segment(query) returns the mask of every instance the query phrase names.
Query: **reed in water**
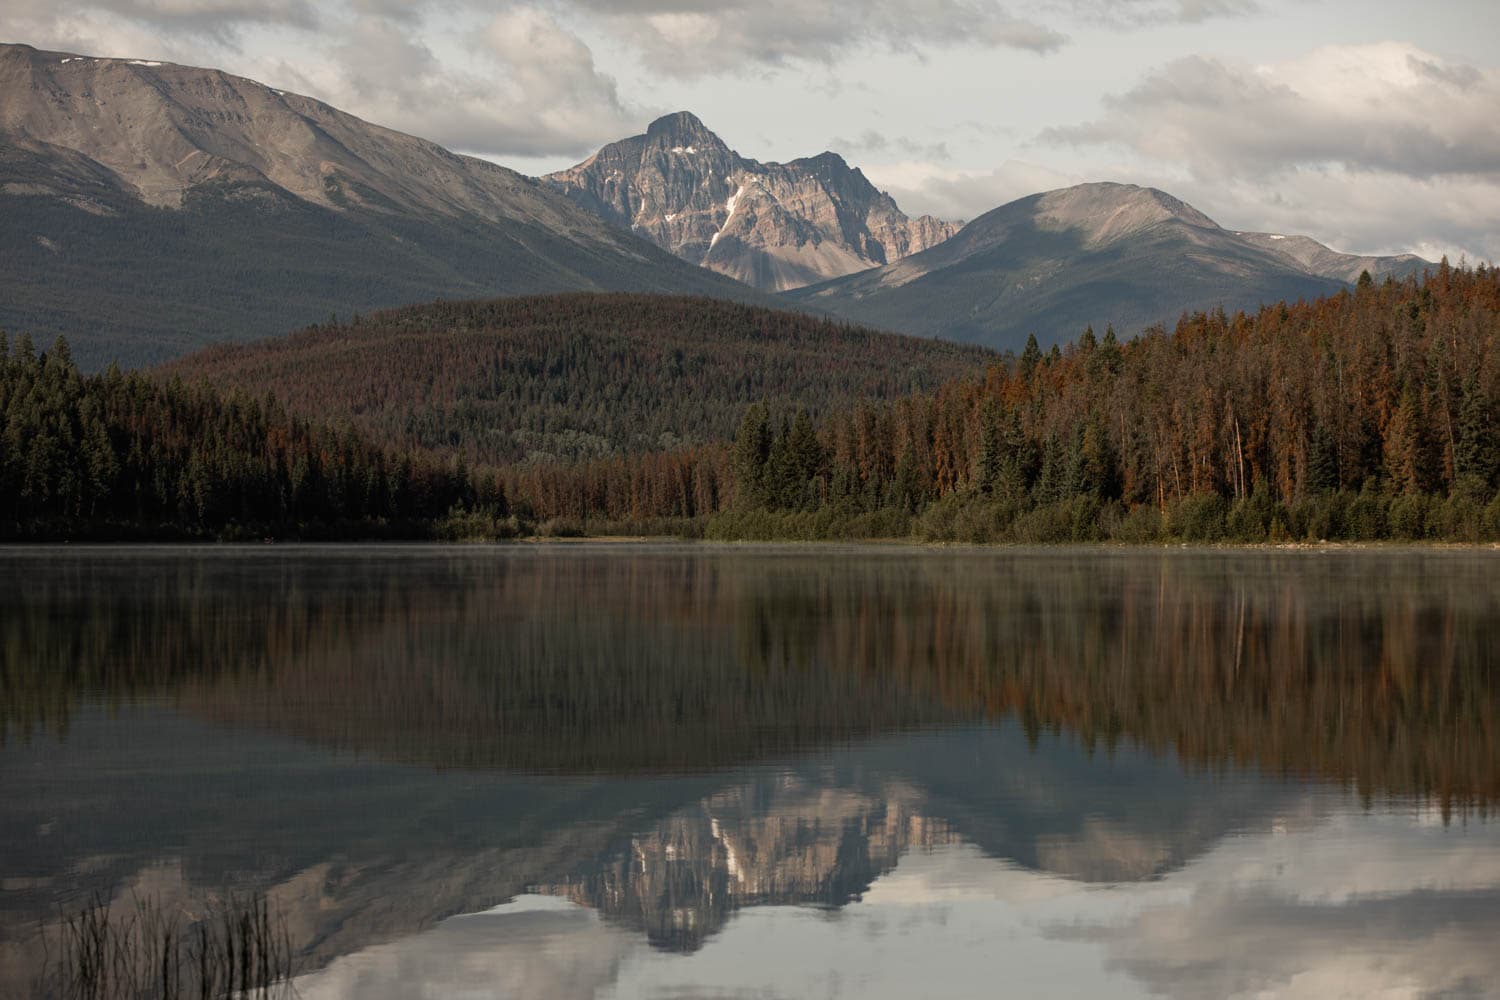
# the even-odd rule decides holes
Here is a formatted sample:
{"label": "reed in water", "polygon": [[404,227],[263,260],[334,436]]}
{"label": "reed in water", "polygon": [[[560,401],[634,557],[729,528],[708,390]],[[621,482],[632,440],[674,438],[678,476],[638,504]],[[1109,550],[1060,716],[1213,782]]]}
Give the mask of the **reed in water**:
{"label": "reed in water", "polygon": [[187,1000],[231,997],[246,1000],[278,1000],[292,996],[293,953],[285,921],[272,911],[264,895],[230,899],[197,919],[154,898],[135,898],[126,906],[112,906],[102,897],[63,919],[57,959],[49,962],[40,995],[58,1000]]}

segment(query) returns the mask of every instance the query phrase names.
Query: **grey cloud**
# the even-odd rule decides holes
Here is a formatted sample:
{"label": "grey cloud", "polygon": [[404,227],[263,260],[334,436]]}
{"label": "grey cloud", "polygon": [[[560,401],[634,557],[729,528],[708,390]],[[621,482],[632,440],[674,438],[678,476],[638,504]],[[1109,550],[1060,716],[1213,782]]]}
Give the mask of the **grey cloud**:
{"label": "grey cloud", "polygon": [[1064,45],[1065,36],[1044,24],[1015,15],[992,0],[829,0],[813,4],[800,0],[759,0],[755,3],[690,0],[560,0],[567,5],[591,12],[603,21],[615,36],[625,39],[657,73],[686,78],[801,62],[826,64],[851,51],[868,48],[920,54],[931,48],[964,45],[1019,49],[1043,55]]}
{"label": "grey cloud", "polygon": [[1184,165],[1198,176],[1258,176],[1286,172],[1305,165],[1330,164],[1357,170],[1392,172],[1418,178],[1500,172],[1500,132],[1493,125],[1493,108],[1500,104],[1500,73],[1450,63],[1405,45],[1321,49],[1298,61],[1271,67],[1249,67],[1196,56],[1177,60],[1154,72],[1131,90],[1105,99],[1107,115],[1093,122],[1046,130],[1040,140],[1057,145],[1118,145],[1152,159]]}
{"label": "grey cloud", "polygon": [[[502,156],[578,156],[638,128],[650,115],[625,105],[612,78],[600,71],[589,48],[545,9],[520,3],[486,3],[475,0],[356,0],[336,5],[289,0],[12,0],[0,10],[0,35],[90,54],[157,58],[220,67],[319,98],[366,119],[469,152]],[[428,45],[428,18],[436,11],[461,12],[473,28],[460,61],[437,55]],[[253,24],[277,25],[299,32],[298,58],[242,51],[240,29]]]}
{"label": "grey cloud", "polygon": [[613,79],[599,71],[588,47],[547,13],[532,7],[516,7],[495,15],[471,42],[481,72],[469,73],[447,67],[403,25],[388,18],[368,15],[355,20],[347,40],[333,50],[337,74],[327,98],[365,117],[467,152],[505,156],[581,155],[637,128],[646,116],[625,106]]}
{"label": "grey cloud", "polygon": [[1458,89],[1475,87],[1483,82],[1484,75],[1475,67],[1462,65],[1444,65],[1434,60],[1422,58],[1416,55],[1409,55],[1407,60],[1409,65],[1413,70],[1430,79]]}
{"label": "grey cloud", "polygon": [[71,22],[102,16],[153,28],[170,33],[182,33],[223,39],[230,38],[239,27],[252,24],[280,25],[304,29],[316,27],[320,23],[319,8],[312,0],[82,0],[8,0],[2,23],[16,23],[35,27],[44,25],[64,33]]}
{"label": "grey cloud", "polygon": [[867,170],[874,182],[891,193],[903,210],[911,214],[931,214],[941,218],[971,220],[993,209],[1022,197],[1075,184],[1089,178],[1064,173],[1034,164],[1009,161],[990,171],[955,171],[936,168],[926,172],[903,172],[877,168]]}
{"label": "grey cloud", "polygon": [[1113,25],[1134,28],[1176,23],[1194,24],[1221,17],[1240,17],[1261,11],[1259,0],[1060,0],[1048,6],[1060,16],[1077,17]]}
{"label": "grey cloud", "polygon": [[872,129],[867,129],[855,138],[836,137],[829,140],[828,148],[845,153],[858,153],[880,155],[896,155],[929,161],[946,161],[952,158],[946,142],[923,143],[904,136],[890,137]]}

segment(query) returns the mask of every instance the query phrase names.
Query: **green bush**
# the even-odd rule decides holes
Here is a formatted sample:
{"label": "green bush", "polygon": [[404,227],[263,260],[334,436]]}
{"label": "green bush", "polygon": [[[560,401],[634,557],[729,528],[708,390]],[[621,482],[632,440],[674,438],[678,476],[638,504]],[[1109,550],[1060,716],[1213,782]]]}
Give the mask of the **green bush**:
{"label": "green bush", "polygon": [[1225,516],[1225,532],[1228,537],[1237,541],[1256,542],[1264,541],[1270,536],[1272,526],[1281,514],[1281,508],[1272,498],[1266,483],[1259,483],[1251,496],[1238,499],[1231,504]]}
{"label": "green bush", "polygon": [[938,542],[960,542],[968,544],[986,544],[1003,540],[1013,520],[1009,505],[978,494],[953,494],[941,498],[928,506],[917,518],[912,527],[912,534],[924,540]]}
{"label": "green bush", "polygon": [[[1112,517],[1107,517],[1104,525],[1110,538],[1122,542],[1134,544],[1147,544],[1165,540],[1165,518],[1158,508],[1150,504],[1139,506]],[[1112,512],[1107,508],[1104,514],[1108,515]],[[1121,508],[1115,507],[1117,513]]]}
{"label": "green bush", "polygon": [[1347,536],[1346,524],[1350,495],[1343,492],[1326,491],[1307,496],[1291,505],[1287,513],[1287,526],[1292,537],[1310,541],[1336,540]]}
{"label": "green bush", "polygon": [[1488,540],[1500,540],[1500,492],[1495,497],[1485,508],[1482,520],[1482,533],[1484,538]]}
{"label": "green bush", "polygon": [[1484,507],[1470,497],[1456,495],[1439,502],[1432,503],[1428,508],[1426,520],[1427,537],[1457,542],[1478,543],[1484,536]]}
{"label": "green bush", "polygon": [[1368,487],[1352,499],[1347,508],[1345,519],[1345,535],[1352,540],[1365,541],[1381,540],[1389,537],[1389,510],[1390,498],[1384,494]]}
{"label": "green bush", "polygon": [[1391,537],[1406,540],[1416,540],[1426,537],[1427,519],[1429,504],[1427,496],[1412,494],[1403,494],[1392,499],[1389,509],[1389,527]]}
{"label": "green bush", "polygon": [[536,528],[536,533],[539,537],[548,538],[579,538],[584,537],[589,533],[586,529],[584,523],[574,518],[566,517],[554,517],[543,522]]}
{"label": "green bush", "polygon": [[1227,501],[1217,494],[1206,493],[1189,496],[1173,505],[1168,511],[1168,531],[1173,536],[1187,542],[1211,542],[1221,540],[1226,534]]}
{"label": "green bush", "polygon": [[447,541],[491,541],[515,538],[521,532],[515,518],[498,516],[492,507],[481,507],[468,511],[461,505],[455,505],[444,517],[433,524],[433,537]]}
{"label": "green bush", "polygon": [[1071,499],[1039,507],[1018,516],[1011,525],[1008,534],[1010,540],[1025,544],[1055,544],[1097,541],[1102,538],[1099,520],[1101,506],[1098,500],[1089,496],[1079,496]]}
{"label": "green bush", "polygon": [[702,538],[716,541],[807,541],[830,540],[884,540],[910,537],[913,531],[912,519],[902,511],[886,509],[870,512],[860,512],[838,507],[806,511],[770,511],[758,508],[728,511],[711,516],[702,526]]}

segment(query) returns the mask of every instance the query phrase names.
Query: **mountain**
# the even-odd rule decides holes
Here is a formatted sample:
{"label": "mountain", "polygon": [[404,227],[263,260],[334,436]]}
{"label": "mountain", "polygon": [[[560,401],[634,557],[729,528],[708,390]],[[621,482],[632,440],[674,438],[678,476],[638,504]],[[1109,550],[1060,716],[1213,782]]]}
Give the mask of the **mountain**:
{"label": "mountain", "polygon": [[646,133],[608,145],[582,164],[542,178],[579,205],[663,247],[683,259],[765,290],[784,291],[898,261],[950,238],[962,225],[926,216],[908,219],[889,195],[876,189],[861,172],[830,152],[784,164],[762,163],[740,156],[691,113],[681,112],[653,121]]}
{"label": "mountain", "polygon": [[1363,256],[1338,252],[1306,236],[1243,232],[1236,232],[1238,237],[1256,246],[1287,256],[1308,272],[1323,277],[1354,284],[1363,272],[1368,271],[1374,279],[1383,279],[1388,276],[1398,279],[1413,275],[1419,275],[1433,263],[1411,253],[1392,256]]}
{"label": "mountain", "polygon": [[1109,323],[1128,336],[1153,323],[1174,321],[1182,312],[1222,306],[1228,310],[1335,293],[1372,263],[1372,272],[1401,274],[1426,264],[1415,258],[1360,258],[1339,254],[1303,238],[1280,239],[1229,232],[1193,207],[1159,190],[1115,183],[1094,183],[1033,195],[1002,206],[970,222],[952,239],[893,264],[790,293],[791,301],[883,328],[984,344],[998,348],[1018,348],[1032,332],[1044,343],[1073,339],[1089,324],[1101,330]]}
{"label": "mountain", "polygon": [[818,415],[832,408],[934,389],[945,381],[979,374],[997,358],[987,351],[953,343],[887,334],[796,314],[701,298],[614,294],[571,294],[401,308],[253,344],[215,347],[165,366],[165,372],[262,397],[270,391],[296,413],[325,420],[348,421],[387,445],[464,453],[470,461],[503,463],[587,458],[728,440],[747,405],[761,401]]}
{"label": "mountain", "polygon": [[422,300],[575,290],[663,291],[756,300],[755,291],[687,264],[575,207],[549,186],[502,167],[361,120],[318,101],[215,70],[136,60],[95,58],[6,44],[0,47],[0,326],[43,339],[65,332],[84,367],[157,361],[215,341],[267,336],[350,311]]}

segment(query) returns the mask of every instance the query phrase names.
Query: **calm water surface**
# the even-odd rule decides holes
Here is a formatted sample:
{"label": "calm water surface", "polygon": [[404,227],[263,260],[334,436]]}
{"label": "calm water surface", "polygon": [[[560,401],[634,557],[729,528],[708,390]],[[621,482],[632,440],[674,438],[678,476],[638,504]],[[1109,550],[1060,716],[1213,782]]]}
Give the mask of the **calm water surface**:
{"label": "calm water surface", "polygon": [[288,922],[305,998],[1500,996],[1500,698],[1500,552],[966,551],[583,546],[558,548],[0,549],[0,995],[26,996],[43,967],[61,910],[101,893],[121,906],[144,896],[193,911],[237,893],[264,892]]}

